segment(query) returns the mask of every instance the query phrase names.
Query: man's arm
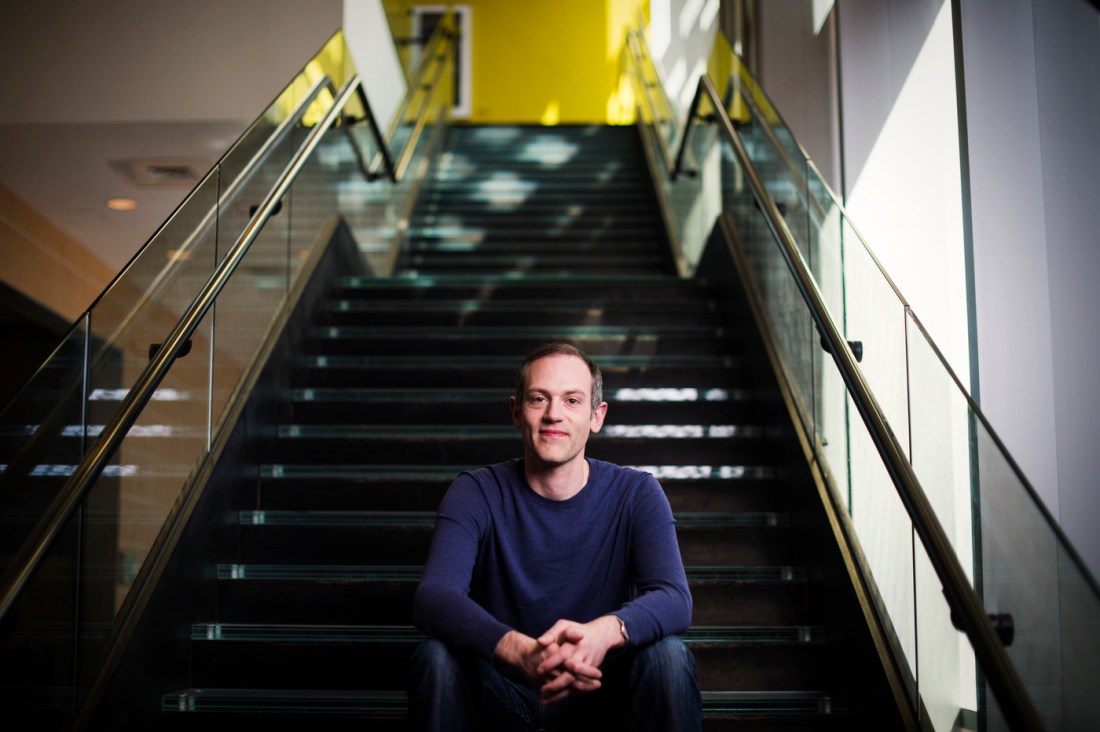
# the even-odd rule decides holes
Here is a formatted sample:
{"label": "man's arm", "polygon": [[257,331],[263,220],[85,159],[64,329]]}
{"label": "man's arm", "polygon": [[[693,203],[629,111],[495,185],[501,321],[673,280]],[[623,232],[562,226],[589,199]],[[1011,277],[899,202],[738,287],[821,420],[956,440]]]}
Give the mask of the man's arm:
{"label": "man's arm", "polygon": [[463,473],[452,485],[441,502],[427,562],[414,599],[414,624],[422,631],[451,645],[469,650],[487,660],[492,659],[499,641],[511,628],[494,617],[469,596],[478,551],[479,537],[488,529],[490,520],[489,511],[473,477]]}
{"label": "man's arm", "polygon": [[644,645],[685,630],[691,625],[693,604],[678,544],[672,512],[662,488],[653,476],[646,476],[644,483],[639,488],[639,503],[633,517],[631,530],[632,544],[630,549],[637,596],[612,613],[623,620],[632,645]]}

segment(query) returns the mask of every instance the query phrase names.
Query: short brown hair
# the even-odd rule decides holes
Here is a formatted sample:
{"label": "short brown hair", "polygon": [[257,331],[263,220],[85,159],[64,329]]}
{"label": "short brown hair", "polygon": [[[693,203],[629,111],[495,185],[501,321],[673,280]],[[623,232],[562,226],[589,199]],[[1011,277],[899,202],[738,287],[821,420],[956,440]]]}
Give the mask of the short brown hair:
{"label": "short brown hair", "polygon": [[516,401],[522,401],[527,387],[527,377],[533,363],[544,358],[557,355],[572,356],[579,358],[586,364],[592,376],[591,396],[593,413],[603,400],[603,387],[602,374],[597,364],[578,347],[566,342],[554,342],[541,345],[529,352],[520,366],[517,373],[516,390]]}

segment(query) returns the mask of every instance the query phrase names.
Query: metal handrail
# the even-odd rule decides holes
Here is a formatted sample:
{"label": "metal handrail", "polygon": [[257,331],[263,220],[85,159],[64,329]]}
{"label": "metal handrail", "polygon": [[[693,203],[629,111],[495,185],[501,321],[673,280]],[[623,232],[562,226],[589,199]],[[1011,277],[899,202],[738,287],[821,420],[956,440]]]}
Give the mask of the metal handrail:
{"label": "metal handrail", "polygon": [[165,376],[180,350],[191,337],[280,201],[313,151],[361,84],[360,76],[354,75],[340,91],[324,118],[311,130],[306,140],[281,175],[277,184],[267,195],[227,255],[217,267],[130,389],[115,415],[89,453],[85,456],[52,502],[29,540],[25,542],[0,587],[0,621],[7,616],[66,522],[83,500]]}
{"label": "metal handrail", "polygon": [[714,120],[735,152],[758,204],[818,328],[828,344],[830,352],[892,480],[943,587],[948,603],[970,641],[982,669],[995,694],[1003,715],[1015,730],[1044,730],[1043,725],[1031,698],[996,633],[984,606],[971,585],[898,439],[891,429],[877,400],[866,381],[847,342],[830,315],[824,299],[800,254],[792,234],[746,152],[712,82],[705,75],[700,78],[688,115],[679,153],[688,145],[701,102],[706,97],[714,109]]}
{"label": "metal handrail", "polygon": [[[218,205],[210,208],[178,247],[179,251],[187,251],[210,224],[219,209],[232,198],[270,151],[302,117],[322,90],[332,85],[328,77],[321,77],[313,83],[293,112],[278,125],[249,159],[236,177],[218,198]],[[158,237],[159,229],[133,256],[89,307],[80,318],[85,324],[86,338],[91,334],[90,316],[106,295],[124,278]],[[129,323],[134,313],[142,309],[143,304],[148,302],[159,286],[172,271],[169,266],[159,272],[134,303],[126,317],[122,318],[104,342],[113,342]],[[39,443],[52,437],[48,430],[39,428],[20,452],[20,456],[32,454]],[[58,402],[53,412],[39,423],[43,425],[50,424],[64,417],[66,404],[63,397]],[[69,395],[89,382],[86,375],[83,379],[70,385],[64,394]],[[8,469],[0,477],[0,484],[7,475],[18,474],[9,463]],[[85,369],[90,358],[90,344],[85,349]],[[186,208],[190,195],[180,204],[179,209]],[[208,176],[204,177],[195,190],[202,187]]]}
{"label": "metal handrail", "polygon": [[[438,64],[430,84],[424,86],[424,77],[427,72],[428,64],[422,61],[418,65],[408,86],[410,90],[393,116],[379,149],[370,167],[370,178],[381,177],[380,168],[384,167],[390,180],[398,183],[403,177],[411,158],[420,134],[425,126],[429,105],[425,104],[419,111],[413,126],[413,132],[405,143],[395,163],[392,155],[389,150],[389,146],[403,122],[405,115],[414,95],[414,91],[420,87],[434,89],[439,78],[443,64]],[[454,37],[449,26],[454,24],[455,12],[449,7],[435,28],[424,54],[424,58],[440,60],[446,57],[446,51],[439,51],[437,46]]]}
{"label": "metal handrail", "polygon": [[[413,126],[413,130],[400,155],[394,167],[394,180],[399,181],[404,178],[405,173],[414,153],[416,144],[426,125],[431,106],[430,102],[424,104],[418,114]],[[442,61],[446,58],[448,51],[444,48],[435,53],[436,65],[435,72],[428,87],[434,90],[446,66]],[[451,36],[444,31],[444,37],[451,38]]]}
{"label": "metal handrail", "polygon": [[[657,112],[655,103],[647,91],[650,87],[647,81],[642,74],[641,67],[646,54],[643,53],[644,44],[639,43],[636,31],[627,31],[627,43],[631,53],[635,59],[635,65],[638,69],[636,80],[642,92],[642,97],[648,109],[650,116],[656,126],[661,118]],[[666,139],[663,134],[656,134],[657,142],[666,166],[674,180],[681,171],[682,160],[674,157]]]}

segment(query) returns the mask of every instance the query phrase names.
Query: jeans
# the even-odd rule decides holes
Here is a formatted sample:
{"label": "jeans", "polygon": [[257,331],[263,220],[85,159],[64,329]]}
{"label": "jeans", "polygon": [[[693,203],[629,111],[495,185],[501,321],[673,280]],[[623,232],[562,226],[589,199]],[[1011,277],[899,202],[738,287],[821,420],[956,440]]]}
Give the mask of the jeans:
{"label": "jeans", "polygon": [[603,665],[602,687],[595,692],[573,695],[558,703],[541,705],[538,690],[512,678],[487,661],[456,652],[438,640],[430,639],[419,646],[413,655],[409,693],[409,728],[413,730],[489,730],[495,731],[608,730],[699,730],[701,726],[701,701],[694,657],[679,638],[672,636],[643,647],[627,649],[608,656]]}

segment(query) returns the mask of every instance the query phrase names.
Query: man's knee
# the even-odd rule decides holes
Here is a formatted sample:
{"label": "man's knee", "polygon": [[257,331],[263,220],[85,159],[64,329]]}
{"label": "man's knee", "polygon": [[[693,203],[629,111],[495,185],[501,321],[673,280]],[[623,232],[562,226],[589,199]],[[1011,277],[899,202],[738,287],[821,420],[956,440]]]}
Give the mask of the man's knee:
{"label": "man's knee", "polygon": [[698,686],[696,662],[692,653],[678,637],[667,637],[639,650],[631,665],[628,715],[632,729],[658,729],[663,731],[682,730],[698,731],[701,727],[701,698]]}
{"label": "man's knee", "polygon": [[686,678],[695,679],[697,675],[696,663],[693,655],[680,638],[673,636],[669,636],[640,649],[634,662],[633,667],[637,680],[642,683],[667,683]]}
{"label": "man's knee", "polygon": [[414,682],[438,682],[463,676],[462,666],[459,660],[444,643],[436,639],[428,639],[420,644],[414,651],[410,661],[410,668]]}
{"label": "man's knee", "polygon": [[410,660],[408,727],[413,730],[473,730],[476,726],[476,717],[465,663],[442,642],[435,639],[428,639],[415,649]]}

